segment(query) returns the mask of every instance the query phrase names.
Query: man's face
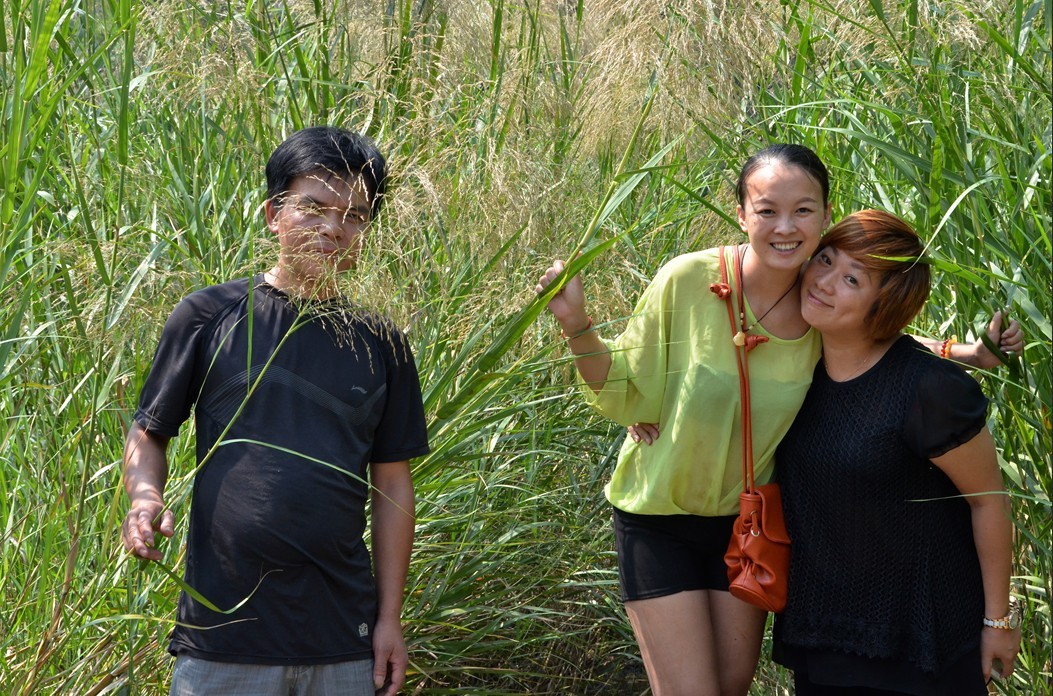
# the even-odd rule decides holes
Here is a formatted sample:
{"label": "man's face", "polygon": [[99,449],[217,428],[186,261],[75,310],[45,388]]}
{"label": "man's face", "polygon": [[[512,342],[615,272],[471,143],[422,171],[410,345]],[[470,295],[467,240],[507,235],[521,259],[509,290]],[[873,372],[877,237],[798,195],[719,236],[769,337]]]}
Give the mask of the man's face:
{"label": "man's face", "polygon": [[309,288],[331,279],[336,273],[354,268],[362,247],[363,236],[369,224],[371,210],[368,191],[361,177],[345,180],[323,171],[296,177],[286,192],[266,202],[265,209],[268,226],[280,241],[279,267],[288,282]]}

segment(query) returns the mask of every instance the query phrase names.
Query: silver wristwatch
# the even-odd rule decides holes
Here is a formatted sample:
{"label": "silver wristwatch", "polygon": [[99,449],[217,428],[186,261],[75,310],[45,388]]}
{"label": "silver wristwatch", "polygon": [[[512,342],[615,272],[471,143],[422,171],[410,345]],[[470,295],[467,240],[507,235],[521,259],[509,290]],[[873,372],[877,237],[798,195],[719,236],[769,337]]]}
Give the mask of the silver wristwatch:
{"label": "silver wristwatch", "polygon": [[1009,604],[1009,613],[1004,617],[996,619],[983,618],[983,626],[1007,630],[1014,630],[1020,626],[1022,619],[1022,607],[1015,597],[1011,597]]}

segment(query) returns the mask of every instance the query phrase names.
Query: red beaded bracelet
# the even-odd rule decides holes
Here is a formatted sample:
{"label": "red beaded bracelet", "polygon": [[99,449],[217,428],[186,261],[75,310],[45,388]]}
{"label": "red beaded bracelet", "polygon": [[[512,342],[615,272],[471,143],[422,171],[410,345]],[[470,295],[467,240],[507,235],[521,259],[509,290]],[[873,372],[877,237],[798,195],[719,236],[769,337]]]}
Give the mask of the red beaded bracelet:
{"label": "red beaded bracelet", "polygon": [[942,342],[939,354],[941,358],[947,359],[950,358],[950,349],[953,344],[957,342],[956,338],[952,337],[946,339]]}
{"label": "red beaded bracelet", "polygon": [[564,340],[571,340],[579,337],[586,333],[593,328],[593,320],[591,317],[587,317],[588,321],[586,326],[579,332],[572,336],[568,336],[565,331],[561,331],[561,335]]}

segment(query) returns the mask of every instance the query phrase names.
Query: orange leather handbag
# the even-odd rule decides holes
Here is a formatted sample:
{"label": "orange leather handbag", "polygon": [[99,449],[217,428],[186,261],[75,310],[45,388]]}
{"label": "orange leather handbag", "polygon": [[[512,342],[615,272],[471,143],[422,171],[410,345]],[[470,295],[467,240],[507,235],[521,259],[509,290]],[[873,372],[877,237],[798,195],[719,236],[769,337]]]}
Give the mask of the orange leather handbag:
{"label": "orange leather handbag", "polygon": [[753,459],[750,394],[747,352],[757,345],[767,341],[766,337],[746,335],[742,277],[742,261],[740,248],[735,246],[735,293],[740,321],[736,323],[728,278],[724,250],[720,249],[721,283],[712,285],[711,290],[727,303],[739,370],[742,408],[743,460],[743,490],[740,496],[740,509],[725,556],[731,595],[760,608],[778,613],[786,607],[790,554],[790,540],[786,529],[778,483],[755,486]]}

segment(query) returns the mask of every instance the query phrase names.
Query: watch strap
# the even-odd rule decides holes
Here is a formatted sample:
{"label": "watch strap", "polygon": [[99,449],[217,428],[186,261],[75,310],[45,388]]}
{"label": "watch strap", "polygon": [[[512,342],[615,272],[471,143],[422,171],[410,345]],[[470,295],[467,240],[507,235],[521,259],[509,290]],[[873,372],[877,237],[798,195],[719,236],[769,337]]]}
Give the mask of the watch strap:
{"label": "watch strap", "polygon": [[1009,613],[1005,616],[997,619],[983,618],[983,626],[1005,630],[1014,630],[1022,623],[1022,607],[1015,597],[1010,597]]}
{"label": "watch strap", "polygon": [[1011,630],[1011,614],[998,619],[990,619],[985,617],[983,620],[983,626],[1006,630]]}

